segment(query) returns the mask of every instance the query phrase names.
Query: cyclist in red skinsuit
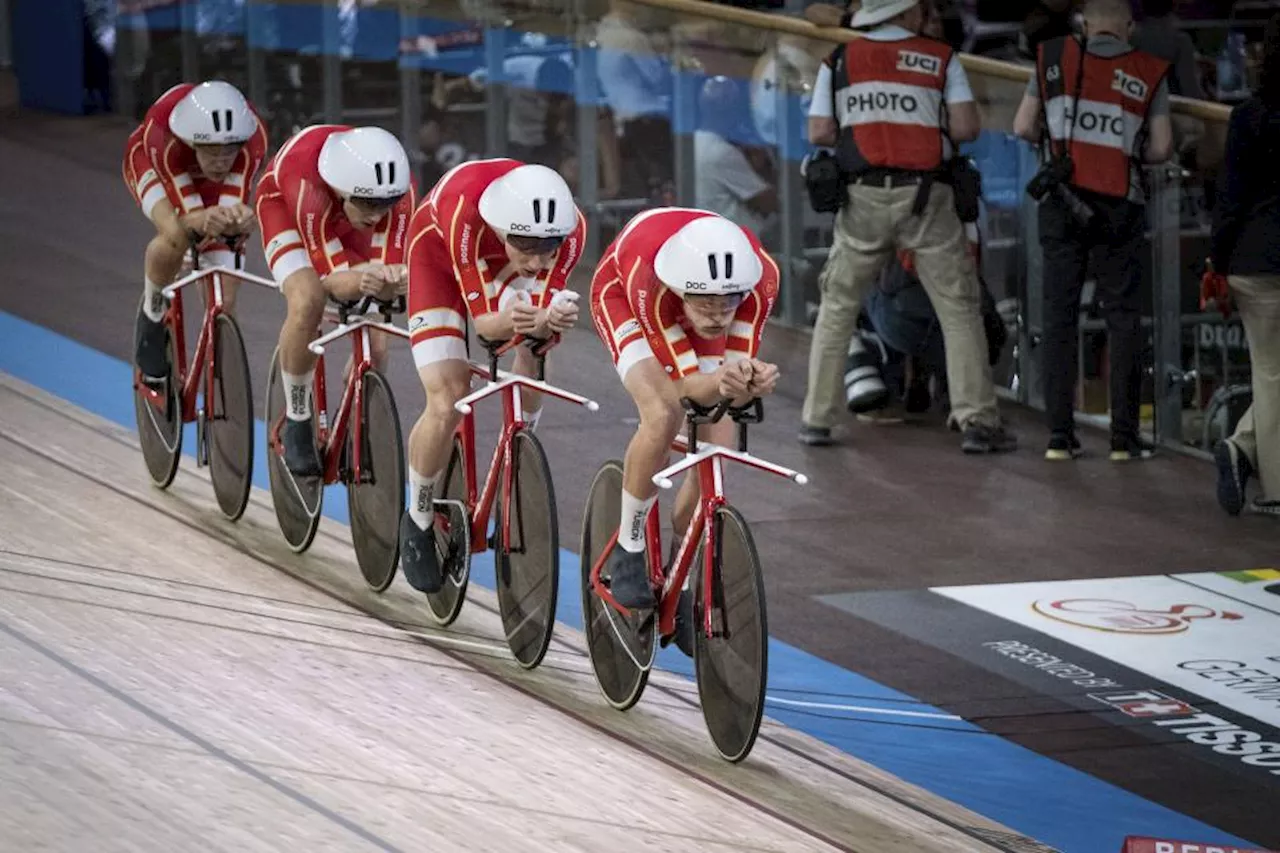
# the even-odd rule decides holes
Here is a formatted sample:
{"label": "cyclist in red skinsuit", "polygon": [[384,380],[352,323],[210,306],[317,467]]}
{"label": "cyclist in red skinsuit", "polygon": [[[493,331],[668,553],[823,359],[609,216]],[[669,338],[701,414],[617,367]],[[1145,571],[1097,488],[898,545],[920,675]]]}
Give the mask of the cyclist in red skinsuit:
{"label": "cyclist in red skinsuit", "polygon": [[[442,176],[415,213],[410,227],[409,270],[409,325],[414,358],[428,401],[409,437],[410,502],[401,525],[401,567],[409,584],[424,592],[436,592],[444,581],[435,550],[432,503],[436,480],[447,462],[452,436],[461,416],[453,405],[469,392],[471,379],[465,336],[468,316],[473,319],[478,337],[501,342],[517,336],[548,337],[569,329],[577,319],[576,294],[564,290],[568,277],[582,255],[586,224],[563,177],[548,167],[502,158],[463,163]],[[522,391],[523,419],[535,426],[541,405],[540,394]],[[527,348],[517,348],[513,371],[532,376],[536,362]]]}
{"label": "cyclist in red skinsuit", "polygon": [[[162,322],[165,306],[160,290],[174,280],[183,264],[190,231],[205,237],[201,261],[206,265],[232,265],[232,256],[222,238],[250,233],[255,219],[249,204],[254,179],[266,155],[267,142],[264,126],[253,108],[236,88],[222,81],[176,85],[159,98],[127,140],[122,168],[123,178],[136,203],[157,229],[145,252],[144,299],[138,320],[136,362],[143,374],[156,380],[168,374],[166,331]],[[230,281],[224,283],[224,299],[228,309],[233,307],[237,284]]]}
{"label": "cyclist in red skinsuit", "polygon": [[[407,155],[396,137],[379,127],[352,128],[344,125],[316,125],[302,130],[285,143],[269,164],[258,190],[257,212],[262,225],[263,251],[272,274],[286,296],[288,313],[279,337],[281,372],[287,403],[283,437],[285,464],[295,477],[316,477],[323,473],[312,424],[311,393],[316,357],[307,347],[322,319],[327,297],[349,302],[367,295],[388,300],[403,292],[407,282],[404,263],[408,223],[416,199]],[[384,361],[386,344],[379,333],[371,336],[376,364]]]}
{"label": "cyclist in red skinsuit", "polygon": [[[626,452],[619,538],[606,567],[612,596],[625,608],[652,608],[656,601],[648,580],[644,534],[645,520],[657,496],[651,477],[661,468],[685,418],[680,400],[686,396],[705,406],[730,397],[736,406],[773,392],[778,378],[778,368],[757,358],[764,327],[779,294],[779,268],[750,231],[711,212],[685,208],[661,208],[643,212],[632,219],[605,252],[592,281],[589,305],[597,333],[610,352],[621,379],[639,409],[640,424]],[[697,478],[688,477],[677,496],[673,521],[677,533],[682,533],[690,521],[699,491]],[[682,591],[678,612],[677,643],[691,655],[688,614],[692,599]],[[699,436],[718,444],[731,444],[733,422],[726,420],[700,428]]]}

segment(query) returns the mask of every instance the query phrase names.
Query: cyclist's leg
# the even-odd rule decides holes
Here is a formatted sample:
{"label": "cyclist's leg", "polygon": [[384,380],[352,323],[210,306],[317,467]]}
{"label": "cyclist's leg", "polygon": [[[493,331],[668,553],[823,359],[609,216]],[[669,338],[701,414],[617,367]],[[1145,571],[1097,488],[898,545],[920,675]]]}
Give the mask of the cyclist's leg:
{"label": "cyclist's leg", "polygon": [[160,290],[175,278],[181,266],[185,248],[175,212],[156,173],[145,154],[140,131],[136,131],[129,141],[122,170],[125,183],[143,213],[156,226],[156,233],[146,247],[144,258],[144,290],[143,309],[138,319],[136,363],[145,375],[156,379],[167,373],[167,360],[165,330],[162,322],[165,310],[165,303]]}
{"label": "cyclist's leg", "polygon": [[[540,417],[543,402],[541,393],[525,388],[520,389],[521,399],[522,417],[528,423],[531,430],[535,428]],[[522,346],[517,348],[512,369],[517,374],[529,377],[536,376],[536,358],[528,347]]]}
{"label": "cyclist's leg", "polygon": [[281,377],[286,399],[286,421],[282,436],[286,466],[295,476],[318,476],[322,473],[320,456],[315,443],[312,393],[316,356],[307,348],[322,321],[326,298],[326,291],[303,246],[292,212],[279,194],[264,194],[257,199],[257,217],[260,224],[262,245],[275,281],[279,282],[287,303],[287,314],[278,339]]}
{"label": "cyclist's leg", "polygon": [[454,405],[470,390],[471,374],[467,357],[464,316],[467,310],[450,269],[442,269],[439,273],[412,279],[408,302],[413,356],[426,397],[426,405],[411,430],[408,442],[409,503],[401,524],[401,564],[406,579],[416,590],[431,593],[441,589],[443,577],[435,549],[434,512],[432,507],[438,479],[448,461],[453,435],[462,417]]}

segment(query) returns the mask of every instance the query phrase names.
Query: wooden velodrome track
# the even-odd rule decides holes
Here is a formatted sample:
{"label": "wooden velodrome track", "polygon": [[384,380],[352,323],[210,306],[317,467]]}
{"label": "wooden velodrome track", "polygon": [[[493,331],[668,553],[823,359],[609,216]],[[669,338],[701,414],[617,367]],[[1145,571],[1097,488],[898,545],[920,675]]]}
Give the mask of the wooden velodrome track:
{"label": "wooden velodrome track", "polygon": [[[525,675],[506,656],[489,592],[474,584],[461,622],[443,634],[430,631],[402,579],[382,598],[363,592],[342,527],[326,517],[313,552],[300,559],[284,548],[264,494],[234,528],[218,519],[206,477],[188,458],[168,494],[148,486],[132,432],[5,376],[0,402],[0,851],[290,849],[499,850],[1029,850],[1015,832],[794,729],[768,721],[750,762],[733,768],[712,757],[691,683],[677,674],[657,674],[639,706],[624,716],[608,709],[596,692],[579,634],[562,624],[543,669]],[[1268,792],[1174,762],[1175,747],[1124,751],[1108,733],[1043,713],[1047,703],[973,665],[817,601],[824,594],[966,583],[1143,574],[1205,564],[1232,568],[1263,565],[1274,556],[1274,527],[1265,519],[1224,520],[1215,512],[1206,465],[1174,458],[1122,471],[1095,460],[1104,441],[1084,435],[1095,462],[1048,470],[1041,461],[1039,420],[1013,413],[1025,450],[996,460],[964,458],[944,430],[855,428],[851,447],[815,451],[795,444],[805,338],[779,328],[768,335],[765,352],[797,380],[778,394],[757,434],[756,451],[813,477],[805,489],[743,475],[730,483],[758,538],[767,568],[771,634],[835,664],[936,703],[1016,743],[1232,832],[1266,839]],[[0,309],[121,360],[128,357],[140,251],[148,231],[117,177],[124,122],[0,116]],[[619,455],[634,422],[602,349],[586,325],[570,335],[552,379],[602,402],[595,416],[550,403],[540,427],[556,480],[563,547],[574,549],[589,476],[601,460]],[[245,291],[240,310],[261,414],[261,384],[284,307],[274,294]],[[404,421],[422,404],[405,353],[389,371]],[[1006,776],[1035,812],[1036,782],[1000,767],[976,766],[973,775]],[[29,358],[59,360],[58,352],[31,352]],[[919,765],[941,760],[920,748]]]}

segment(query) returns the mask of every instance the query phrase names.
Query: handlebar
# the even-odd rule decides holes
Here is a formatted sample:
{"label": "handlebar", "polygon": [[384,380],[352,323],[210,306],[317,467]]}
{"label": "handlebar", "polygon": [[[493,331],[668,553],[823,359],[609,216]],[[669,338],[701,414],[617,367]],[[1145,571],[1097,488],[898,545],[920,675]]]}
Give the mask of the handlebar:
{"label": "handlebar", "polygon": [[346,324],[351,315],[362,315],[367,314],[369,309],[376,306],[384,322],[390,323],[393,314],[398,314],[406,312],[406,301],[404,295],[398,295],[389,300],[383,300],[371,295],[367,295],[357,300],[333,300],[337,307],[340,324]]}
{"label": "handlebar", "polygon": [[683,397],[681,402],[686,412],[687,436],[687,444],[690,453],[696,453],[696,427],[700,425],[718,423],[727,413],[738,426],[738,450],[747,453],[747,425],[762,422],[764,417],[762,398],[756,397],[741,406],[732,406],[732,398],[724,398],[714,404],[708,405],[700,404],[688,397]]}
{"label": "handlebar", "polygon": [[536,364],[535,379],[545,382],[545,363],[548,353],[561,342],[561,335],[557,333],[545,339],[526,335],[517,335],[508,340],[489,340],[476,335],[488,353],[489,377],[491,382],[498,381],[499,371],[497,365],[499,358],[518,345],[526,345],[535,356]]}

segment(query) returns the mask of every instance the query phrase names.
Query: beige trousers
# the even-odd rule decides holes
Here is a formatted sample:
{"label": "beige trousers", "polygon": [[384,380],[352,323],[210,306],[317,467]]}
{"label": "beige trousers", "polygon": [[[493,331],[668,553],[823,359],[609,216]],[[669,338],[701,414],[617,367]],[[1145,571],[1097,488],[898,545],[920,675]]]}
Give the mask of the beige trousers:
{"label": "beige trousers", "polygon": [[910,213],[919,188],[853,184],[848,187],[849,203],[836,215],[833,244],[820,278],[821,300],[810,351],[808,386],[802,414],[805,425],[827,429],[835,425],[845,405],[843,379],[849,343],[866,293],[877,284],[882,270],[898,248],[913,251],[917,272],[937,314],[944,339],[952,417],[962,428],[974,424],[994,426],[1000,422],[980,311],[980,285],[954,205],[953,192],[948,185],[934,184],[926,208],[918,218]]}
{"label": "beige trousers", "polygon": [[1247,336],[1252,372],[1252,404],[1239,421],[1231,440],[1251,462],[1261,481],[1263,500],[1280,500],[1280,276],[1251,276],[1229,276],[1228,281]]}

